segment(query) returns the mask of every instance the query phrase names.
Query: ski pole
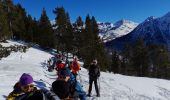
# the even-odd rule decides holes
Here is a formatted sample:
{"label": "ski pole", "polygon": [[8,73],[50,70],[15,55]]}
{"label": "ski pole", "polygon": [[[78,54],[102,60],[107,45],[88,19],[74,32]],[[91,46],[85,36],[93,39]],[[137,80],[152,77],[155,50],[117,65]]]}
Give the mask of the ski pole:
{"label": "ski pole", "polygon": [[100,78],[98,76],[98,82],[99,94],[100,92]]}

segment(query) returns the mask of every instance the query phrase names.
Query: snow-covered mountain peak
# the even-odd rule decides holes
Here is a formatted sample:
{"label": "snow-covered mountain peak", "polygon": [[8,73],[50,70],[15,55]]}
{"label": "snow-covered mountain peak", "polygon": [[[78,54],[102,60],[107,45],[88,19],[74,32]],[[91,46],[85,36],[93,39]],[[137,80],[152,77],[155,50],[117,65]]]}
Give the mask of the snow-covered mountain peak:
{"label": "snow-covered mountain peak", "polygon": [[114,24],[113,24],[109,22],[97,22],[99,30],[107,31],[108,30],[114,27]]}
{"label": "snow-covered mountain peak", "polygon": [[170,12],[166,13],[163,17],[169,17],[170,19]]}
{"label": "snow-covered mountain peak", "polygon": [[[145,42],[145,43],[149,45],[150,44],[164,45],[164,46],[168,47],[169,51],[170,49],[170,12],[168,12],[168,13],[161,17],[156,18],[152,16],[147,18],[146,20],[138,25],[138,27],[136,27],[134,31],[130,32],[131,33],[123,37],[116,42],[114,40],[109,43],[111,44],[107,43],[110,45],[114,46],[115,45],[118,47],[116,43],[122,43],[121,45],[123,46],[124,44],[128,42],[130,43],[134,43],[137,39],[142,38]],[[119,47],[121,47],[120,44],[119,45]]]}
{"label": "snow-covered mountain peak", "polygon": [[[100,35],[101,37],[104,41],[105,42],[111,41],[112,40],[118,37],[120,37],[129,33],[135,28],[136,28],[138,24],[134,22],[127,20],[123,20],[125,19],[118,21],[114,24],[113,23],[113,27],[109,29],[106,30],[108,31],[100,31]],[[102,28],[100,28],[98,29],[102,30]],[[98,26],[100,27],[100,25]]]}
{"label": "snow-covered mountain peak", "polygon": [[156,19],[156,17],[155,16],[151,16],[147,18],[144,22],[152,21]]}
{"label": "snow-covered mountain peak", "polygon": [[137,23],[135,23],[135,22],[123,19],[118,21],[114,24],[116,27],[120,27],[122,25],[127,25],[132,24],[130,25],[135,24],[137,25]]}

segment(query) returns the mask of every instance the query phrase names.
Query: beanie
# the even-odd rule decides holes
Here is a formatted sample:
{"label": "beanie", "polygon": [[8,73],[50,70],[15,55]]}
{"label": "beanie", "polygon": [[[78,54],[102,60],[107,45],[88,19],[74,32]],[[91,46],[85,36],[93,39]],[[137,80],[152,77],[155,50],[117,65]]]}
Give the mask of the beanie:
{"label": "beanie", "polygon": [[70,76],[70,74],[67,69],[63,69],[63,70],[58,71],[58,76],[64,76],[65,77]]}
{"label": "beanie", "polygon": [[25,73],[24,72],[20,78],[19,82],[21,86],[25,86],[29,84],[33,83],[33,79],[31,75]]}

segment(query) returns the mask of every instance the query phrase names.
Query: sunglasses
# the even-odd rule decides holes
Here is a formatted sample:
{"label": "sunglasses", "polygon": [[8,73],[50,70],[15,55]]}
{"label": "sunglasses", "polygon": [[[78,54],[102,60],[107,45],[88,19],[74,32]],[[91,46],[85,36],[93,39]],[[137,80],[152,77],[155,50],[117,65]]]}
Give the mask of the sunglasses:
{"label": "sunglasses", "polygon": [[32,84],[24,86],[23,87],[24,90],[28,90],[29,88],[33,88],[35,86]]}

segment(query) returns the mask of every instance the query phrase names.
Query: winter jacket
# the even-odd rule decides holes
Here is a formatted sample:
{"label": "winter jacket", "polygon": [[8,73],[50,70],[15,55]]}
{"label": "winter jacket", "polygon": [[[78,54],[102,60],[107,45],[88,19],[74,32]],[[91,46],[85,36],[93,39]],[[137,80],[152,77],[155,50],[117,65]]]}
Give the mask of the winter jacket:
{"label": "winter jacket", "polygon": [[56,66],[56,70],[58,71],[64,69],[65,65],[64,63],[60,62],[61,63],[57,63]]}
{"label": "winter jacket", "polygon": [[44,93],[45,98],[44,96],[45,100],[60,100],[60,99],[53,91],[42,89],[44,90],[40,90]]}
{"label": "winter jacket", "polygon": [[77,73],[80,69],[80,65],[77,61],[73,61],[70,66],[71,69],[73,74],[77,74]]}
{"label": "winter jacket", "polygon": [[89,68],[89,77],[93,79],[99,77],[100,75],[100,69],[98,65],[92,64],[91,64]]}
{"label": "winter jacket", "polygon": [[79,100],[86,100],[86,93],[83,89],[81,84],[77,81],[76,80],[74,76],[67,67],[66,69],[65,67],[65,70],[68,76],[69,74],[70,78],[68,81],[69,85],[70,83],[70,88],[71,92],[70,90],[71,96],[69,97],[77,98],[77,97],[81,99]]}
{"label": "winter jacket", "polygon": [[[20,88],[18,81],[14,86],[14,90],[8,95],[7,100],[21,100],[18,98],[25,96],[26,93],[22,91],[21,86]],[[38,90],[36,89],[38,88],[34,87],[34,91]]]}

